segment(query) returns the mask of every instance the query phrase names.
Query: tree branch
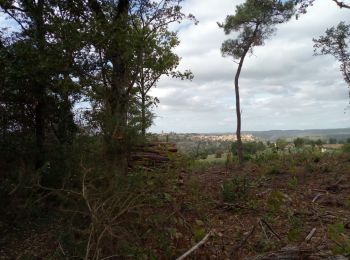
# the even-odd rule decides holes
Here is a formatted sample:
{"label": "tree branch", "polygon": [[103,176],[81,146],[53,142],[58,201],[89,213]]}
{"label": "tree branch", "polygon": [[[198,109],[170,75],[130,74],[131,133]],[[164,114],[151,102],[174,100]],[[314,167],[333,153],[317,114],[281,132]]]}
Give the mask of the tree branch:
{"label": "tree branch", "polygon": [[337,0],[331,0],[334,2],[341,8],[345,8],[350,9],[350,5],[344,3],[344,2]]}
{"label": "tree branch", "polygon": [[204,238],[189,250],[181,256],[176,259],[178,260],[182,260],[186,258],[188,256],[193,252],[196,250],[207,241],[211,234],[211,232],[209,232]]}
{"label": "tree branch", "polygon": [[18,25],[22,28],[23,32],[24,32],[28,31],[26,29],[22,24],[15,16],[15,15],[8,11],[8,9],[4,9],[4,13],[5,13],[11,17],[15,22],[17,22]]}

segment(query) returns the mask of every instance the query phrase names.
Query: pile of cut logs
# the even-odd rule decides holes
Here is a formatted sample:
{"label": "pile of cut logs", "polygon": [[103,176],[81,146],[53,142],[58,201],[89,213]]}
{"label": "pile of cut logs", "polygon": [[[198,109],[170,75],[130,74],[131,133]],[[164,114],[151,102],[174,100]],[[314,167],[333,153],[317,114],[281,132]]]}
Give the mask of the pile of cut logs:
{"label": "pile of cut logs", "polygon": [[169,164],[171,160],[176,158],[180,155],[177,154],[178,151],[174,143],[162,142],[153,142],[155,143],[150,143],[142,145],[137,147],[134,152],[132,152],[130,156],[129,165],[131,168],[140,167],[148,168],[151,167],[156,167]]}

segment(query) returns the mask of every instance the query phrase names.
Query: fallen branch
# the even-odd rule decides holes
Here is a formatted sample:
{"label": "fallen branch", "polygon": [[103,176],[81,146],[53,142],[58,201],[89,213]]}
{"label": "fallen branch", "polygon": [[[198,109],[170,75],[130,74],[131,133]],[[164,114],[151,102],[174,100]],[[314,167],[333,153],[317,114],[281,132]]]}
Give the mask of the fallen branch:
{"label": "fallen branch", "polygon": [[269,238],[266,232],[262,222],[263,221],[259,220],[259,223],[265,236],[268,241],[269,239]]}
{"label": "fallen branch", "polygon": [[279,240],[283,240],[281,238],[272,228],[264,219],[261,219],[261,220],[267,227],[278,239]]}
{"label": "fallen branch", "polygon": [[330,241],[337,245],[338,247],[345,251],[346,251],[346,247],[345,249],[344,246],[335,240],[331,238],[330,237]]}
{"label": "fallen branch", "polygon": [[324,259],[323,257],[321,258],[318,257],[316,258],[312,257],[315,256],[311,250],[307,248],[302,248],[291,246],[287,246],[277,251],[271,252],[265,253],[267,254],[260,255],[251,259],[258,260],[269,260],[273,259],[277,260],[294,259]]}
{"label": "fallen branch", "polygon": [[196,250],[207,241],[211,234],[211,232],[209,232],[202,240],[195,245],[189,250],[181,256],[178,258],[176,259],[178,260],[182,260],[186,258],[188,256],[193,252]]}
{"label": "fallen branch", "polygon": [[58,241],[58,245],[64,257],[65,256],[66,256],[65,252],[60,242],[61,241]]}
{"label": "fallen branch", "polygon": [[309,242],[314,235],[316,231],[316,228],[313,228],[310,232],[305,239],[306,242]]}
{"label": "fallen branch", "polygon": [[253,235],[257,225],[256,223],[251,230],[247,235],[241,242],[240,244],[233,249],[230,255],[232,258],[235,254],[235,252],[236,254],[238,250],[247,242],[250,237],[251,236]]}
{"label": "fallen branch", "polygon": [[311,189],[314,191],[323,192],[327,194],[330,193],[326,190],[322,189]]}
{"label": "fallen branch", "polygon": [[319,197],[323,195],[324,194],[319,193],[313,198],[312,203],[315,203]]}

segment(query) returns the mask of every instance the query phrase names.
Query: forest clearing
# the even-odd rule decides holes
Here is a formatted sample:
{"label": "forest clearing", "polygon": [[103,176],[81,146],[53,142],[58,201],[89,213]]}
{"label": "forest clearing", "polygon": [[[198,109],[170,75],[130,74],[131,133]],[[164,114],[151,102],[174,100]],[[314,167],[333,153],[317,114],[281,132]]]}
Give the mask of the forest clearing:
{"label": "forest clearing", "polygon": [[[151,172],[139,173],[136,182],[140,185],[137,190],[129,191],[131,196],[136,196],[139,190],[143,191],[142,196],[126,205],[119,210],[127,210],[120,220],[124,227],[124,231],[119,233],[125,244],[117,244],[120,250],[132,258],[145,259],[172,259],[180,256],[198,242],[206,235],[210,234],[206,242],[190,255],[195,259],[277,259],[283,255],[289,259],[347,259],[350,245],[350,158],[348,154],[319,154],[301,153],[294,156],[287,155],[262,158],[247,163],[244,167],[234,164],[217,163],[213,164],[174,162],[176,166],[171,169],[155,169]],[[53,217],[38,226],[34,223],[14,228],[1,223],[5,235],[2,239],[2,245],[6,245],[0,252],[3,258],[34,257],[47,258],[51,256],[64,257],[79,237],[72,237],[67,234],[71,224]]]}
{"label": "forest clearing", "polygon": [[350,2],[346,0],[81,0],[0,0],[0,259],[73,259],[96,260],[119,259],[252,259],[350,259],[350,134],[349,119],[350,55]]}

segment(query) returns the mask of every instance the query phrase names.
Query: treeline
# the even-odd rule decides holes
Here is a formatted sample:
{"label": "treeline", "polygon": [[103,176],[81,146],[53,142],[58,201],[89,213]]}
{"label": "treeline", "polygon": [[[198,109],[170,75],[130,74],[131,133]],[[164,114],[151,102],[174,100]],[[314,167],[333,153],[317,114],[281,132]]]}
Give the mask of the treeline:
{"label": "treeline", "polygon": [[66,172],[63,161],[72,156],[69,154],[70,146],[81,136],[99,136],[104,152],[110,163],[122,173],[126,172],[128,154],[135,144],[142,142],[154,116],[151,109],[159,100],[149,95],[150,89],[156,85],[161,76],[166,75],[183,79],[193,77],[190,71],[180,72],[176,70],[180,58],[172,51],[179,43],[176,32],[169,30],[170,23],[180,22],[185,19],[194,20],[194,16],[184,14],[181,9],[181,1],[173,0],[159,1],[130,0],[110,1],[88,0],[60,1],[39,0],[37,1],[0,1],[0,10],[8,20],[9,27],[1,29],[0,38],[0,166],[1,172],[37,171],[49,165],[51,170],[58,167],[60,172]]}
{"label": "treeline", "polygon": [[[62,218],[71,219],[76,218],[85,220],[73,224],[91,233],[85,259],[100,259],[95,255],[102,246],[98,244],[101,233],[96,223],[117,221],[118,212],[125,209],[116,205],[117,201],[130,206],[129,197],[124,198],[129,184],[120,180],[129,170],[131,152],[146,141],[146,132],[153,120],[152,108],[159,100],[149,94],[163,75],[181,79],[189,79],[193,77],[190,71],[177,71],[180,59],[173,51],[179,43],[177,33],[169,28],[171,24],[185,21],[189,23],[196,22],[194,16],[183,13],[181,5],[183,1],[173,0],[156,1],[148,0],[121,0],[117,1],[87,0],[57,1],[53,0],[23,1],[1,0],[0,5],[1,16],[6,18],[7,28],[0,29],[0,184],[1,221],[12,223],[24,217],[42,216],[41,212],[51,212],[50,208],[60,205],[68,212],[80,212]],[[83,235],[83,241],[87,242],[87,236]],[[98,205],[105,202],[102,210]],[[110,215],[115,217],[106,220]]]}

